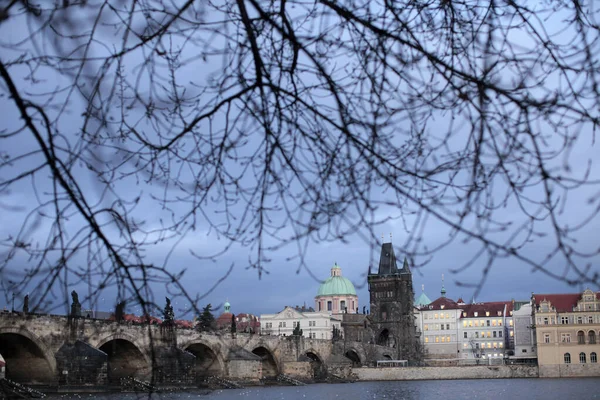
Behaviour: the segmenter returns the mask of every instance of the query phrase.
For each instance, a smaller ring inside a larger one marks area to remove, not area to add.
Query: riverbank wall
[[[380,368],[352,368],[352,374],[357,380],[364,381],[384,381],[407,380],[443,380],[466,379],[497,379],[520,378],[534,378],[539,377],[538,366],[508,365],[500,366],[472,366],[450,367],[402,367]]]

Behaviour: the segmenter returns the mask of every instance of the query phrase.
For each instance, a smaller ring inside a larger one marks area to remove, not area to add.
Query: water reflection
[[[119,393],[113,394],[66,394],[49,396],[50,399],[80,399],[84,398],[92,400],[140,400],[144,399],[161,400],[200,399],[213,400],[238,399],[273,400],[305,400],[309,399],[334,400],[400,399],[404,400],[461,399],[510,400],[526,398],[547,400],[580,398],[600,399],[600,378],[571,379],[508,379],[486,380],[420,381],[364,382],[349,384],[322,384],[299,387],[255,387],[237,390],[223,390],[211,392],[197,391],[176,393],[146,394]]]

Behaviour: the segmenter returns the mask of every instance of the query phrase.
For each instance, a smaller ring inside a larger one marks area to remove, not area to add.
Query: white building
[[[341,321],[330,316],[327,311],[315,312],[302,312],[287,305],[281,312],[274,314],[261,314],[260,318],[261,334],[268,335],[291,336],[297,324],[300,324],[300,328],[304,337],[319,339],[332,339],[334,325],[337,329],[341,329]]]
[[[461,358],[468,359],[503,359],[514,346],[514,335],[512,313],[512,302],[486,302],[482,303],[469,304],[463,307],[460,323],[459,335],[461,343],[460,348]]]

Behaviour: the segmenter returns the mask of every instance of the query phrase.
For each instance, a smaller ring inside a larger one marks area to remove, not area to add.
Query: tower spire
[[[444,285],[444,274],[442,274],[442,282],[441,293],[441,297],[446,297],[446,291]]]

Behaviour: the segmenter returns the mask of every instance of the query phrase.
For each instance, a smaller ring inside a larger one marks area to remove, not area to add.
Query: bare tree
[[[251,249],[248,265],[263,273],[272,254],[286,245],[296,248],[298,268],[304,267],[304,252],[311,241],[339,241],[357,235],[374,245],[377,227],[395,218],[403,222],[408,235],[401,249],[422,264],[439,249],[464,240],[476,251],[457,271],[473,266],[482,269],[480,287],[496,259],[507,257],[570,284],[598,284],[598,273],[590,264],[600,250],[578,239],[598,223],[600,179],[592,159],[586,160],[599,120],[598,16],[593,1],[515,2],[511,0],[347,1],[320,0],[316,2],[243,0],[216,2],[147,0],[134,2],[106,0],[40,2],[15,0],[4,3],[0,12],[0,74],[3,114],[0,142],[0,207],[17,212],[21,227],[5,234],[0,268],[6,273],[19,255],[27,255],[30,267],[11,286],[20,289],[36,278],[48,282],[48,292],[34,295],[37,306],[51,300],[59,288],[66,300],[69,285],[81,282],[90,286],[87,302],[109,285],[118,287],[120,299],[150,304],[152,282],[167,283],[172,296],[184,296],[195,306],[198,299],[187,293],[180,281],[182,270],[169,265],[170,254],[197,230],[226,239],[223,248],[213,253],[193,253],[201,259],[211,259],[239,245]],[[552,243],[552,250],[542,255],[529,253],[527,244],[534,239]],[[441,242],[428,245],[422,234],[432,225],[446,234]],[[148,249],[165,242],[171,248],[160,262],[145,255]],[[563,270],[548,267],[551,262],[561,263]],[[568,210],[578,207],[577,219]]]

